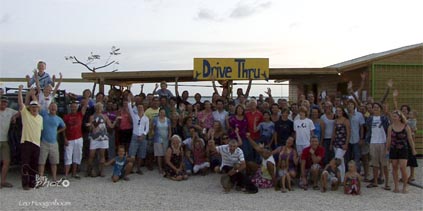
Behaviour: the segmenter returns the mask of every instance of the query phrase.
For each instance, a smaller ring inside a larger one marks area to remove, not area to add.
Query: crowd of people
[[[251,80],[245,93],[239,88],[235,99],[230,98],[226,82],[220,95],[213,79],[214,92],[211,101],[201,99],[201,94],[195,93],[195,103],[189,103],[190,92],[186,90],[179,94],[178,80],[176,76],[174,95],[164,80],[150,93],[145,94],[143,88],[138,94],[112,87],[107,95],[98,91],[94,97],[88,88],[80,95],[69,93],[69,113],[59,117],[54,97],[62,78],[61,73],[58,83],[45,72],[46,62],[40,62],[32,77],[27,76],[29,91],[23,96],[23,85],[19,86],[18,96],[19,112],[8,107],[8,98],[2,95],[0,108],[1,124],[0,148],[2,163],[1,187],[13,187],[7,180],[10,157],[7,134],[10,125],[20,118],[22,122],[21,152],[22,186],[25,190],[39,186],[36,180],[45,180],[44,171],[47,157],[50,163],[52,180],[57,181],[57,166],[60,162],[58,138],[64,140],[64,153],[65,178],[81,179],[79,172],[85,172],[88,177],[104,177],[104,167],[113,165],[112,181],[129,180],[132,173],[143,175],[143,166],[149,170],[156,168],[158,174],[175,181],[186,180],[192,175],[222,174],[221,182],[225,192],[229,192],[232,188],[250,193],[256,193],[259,188],[274,188],[285,193],[297,187],[306,190],[310,188],[326,192],[329,185],[332,191],[343,185],[345,194],[360,194],[361,183],[368,182],[367,189],[383,184],[383,189],[390,190],[388,163],[392,165],[394,192],[407,193],[407,182],[414,180],[414,169],[417,165],[414,143],[414,134],[416,130],[416,113],[407,105],[397,106],[398,90],[393,91],[394,110],[389,111],[385,101],[393,85],[392,80],[388,81],[386,94],[379,102],[369,97],[366,102],[359,101],[359,94],[367,74],[362,74],[362,85],[354,92],[351,81],[348,85],[349,97],[336,94],[318,97],[310,93],[300,96],[298,102],[289,102],[285,99],[273,99],[270,89],[258,97],[249,96]],[[86,168],[81,168],[81,160],[86,161]],[[373,170],[372,177],[368,169],[371,165]],[[405,169],[410,165],[410,175]],[[403,184],[400,191],[400,180]]]

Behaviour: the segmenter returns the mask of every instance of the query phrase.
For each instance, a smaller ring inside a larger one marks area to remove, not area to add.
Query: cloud
[[[10,20],[10,15],[9,14],[5,14],[1,16],[0,20],[0,24],[4,24],[9,22]]]
[[[217,20],[216,16],[213,11],[212,11],[208,9],[200,9],[200,10],[197,15],[196,19],[201,20]]]
[[[263,10],[269,8],[272,4],[272,2],[271,1],[268,1],[260,3],[256,2],[252,3],[239,2],[236,6],[232,11],[230,15],[231,18],[243,18],[254,15],[255,14],[262,11]]]

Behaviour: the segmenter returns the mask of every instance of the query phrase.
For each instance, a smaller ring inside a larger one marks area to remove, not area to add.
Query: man
[[[37,64],[37,69],[34,70],[35,73],[38,74],[39,86],[40,84],[41,89],[45,89],[43,88],[50,84],[53,88],[54,86],[54,77],[53,75],[53,80],[51,79],[49,74],[45,72],[46,67],[46,63],[43,61],[39,61]],[[36,80],[33,76],[31,79],[29,75],[26,76],[27,84],[28,88],[32,86],[36,81]]]
[[[150,125],[149,119],[144,113],[144,109],[143,105],[138,105],[137,108],[138,112],[139,113],[135,114],[132,109],[131,99],[132,95],[128,95],[128,101],[127,106],[132,119],[133,128],[131,141],[129,148],[129,155],[132,159],[136,156],[136,165],[138,174],[143,174],[140,168],[143,161],[146,157],[147,151],[147,135],[149,131]]]
[[[256,126],[263,121],[263,114],[258,110],[257,109],[257,103],[255,99],[251,100],[249,104],[250,110],[244,114],[247,120],[248,124],[248,126],[247,131],[251,134],[251,138],[256,141],[260,138],[260,131],[255,131]],[[253,150],[251,145],[250,144],[247,140],[243,140],[243,145],[242,145],[245,156],[247,161],[255,161],[259,163],[259,160],[260,156]]]
[[[39,161],[39,174],[41,178],[44,178],[44,173],[45,165],[47,158],[49,158],[53,180],[53,181],[57,181],[57,164],[59,164],[59,148],[57,140],[57,134],[61,133],[66,129],[64,121],[60,117],[56,115],[57,113],[57,103],[52,102],[49,107],[49,111],[43,109],[40,113],[43,118],[43,128],[42,132],[41,141]]]
[[[159,105],[159,98],[157,97],[153,97],[149,102],[150,106],[147,110],[146,108],[144,115],[149,119],[149,128],[152,128],[154,118],[158,116],[160,110]],[[154,157],[153,152],[153,144],[154,130],[149,130],[148,136],[147,139],[147,150],[146,165],[149,170],[152,170],[153,168]]]
[[[318,180],[320,172],[323,168],[323,165],[322,160],[325,154],[325,150],[323,147],[319,146],[319,140],[317,136],[313,135],[310,140],[311,145],[307,147],[302,151],[301,158],[301,175],[302,183],[304,190],[307,190],[308,179],[306,178],[311,177],[311,178],[313,185],[313,189],[318,190]]]
[[[351,133],[350,140],[346,156],[347,160],[346,162],[349,162],[349,160],[354,160],[357,166],[358,173],[361,169],[360,157],[361,159],[360,145],[364,145],[364,129],[363,127],[365,123],[364,117],[363,116],[360,112],[356,111],[356,105],[354,101],[353,100],[349,100],[347,106],[349,119],[350,121]]]
[[[326,152],[324,157],[323,159],[323,163],[324,165],[328,164],[331,159],[332,159],[333,155],[330,150],[330,145],[334,129],[335,123],[335,115],[333,112],[333,106],[331,102],[327,101],[324,106],[324,114],[319,118],[324,122],[325,128],[325,130],[321,132],[323,132],[323,143],[319,144],[324,147]]]
[[[72,101],[70,105],[70,114],[65,115],[63,119],[66,125],[66,133],[64,145],[65,145],[65,155],[64,159],[65,165],[65,177],[68,177],[69,171],[72,163],[72,177],[77,178],[75,179],[80,179],[80,177],[77,173],[77,166],[81,164],[82,156],[83,140],[82,129],[83,117],[85,114],[87,107],[85,103],[80,112],[78,112],[78,101]]]
[[[242,150],[237,146],[237,141],[233,139],[226,145],[216,146],[216,151],[220,154],[222,158],[222,162],[220,168],[220,170],[228,176],[229,176],[232,183],[237,185],[237,188],[245,189],[249,192],[253,193],[258,191],[256,187],[254,191],[254,186],[248,178],[242,171],[246,168],[246,163],[244,159],[244,155]],[[230,191],[230,188],[224,190],[226,192]]]
[[[226,131],[226,118],[228,117],[228,113],[225,109],[224,111],[224,104],[223,100],[219,99],[217,100],[216,101],[216,110],[212,112],[213,117],[215,121],[219,121],[221,124],[223,130]]]
[[[1,171],[1,179],[0,188],[4,187],[9,188],[13,187],[12,183],[7,182],[6,179],[11,159],[10,154],[10,150],[8,142],[8,133],[10,126],[11,121],[15,121],[14,120],[15,115],[19,113],[14,109],[8,108],[8,98],[5,96],[1,96],[0,111],[0,120],[1,118],[0,125],[0,158],[3,162],[3,165]]]
[[[389,176],[388,171],[388,160],[385,149],[386,141],[387,130],[390,124],[388,117],[381,115],[381,109],[384,107],[379,103],[373,103],[373,115],[369,117],[366,121],[367,132],[366,135],[366,142],[370,144],[370,148],[371,164],[373,168],[373,183],[371,183],[366,187],[370,188],[378,186],[378,173],[379,169],[383,169],[383,173],[385,177],[385,189],[390,191],[390,187],[388,181]]]
[[[19,109],[21,113],[23,130],[22,128],[21,146],[22,178],[22,186],[24,190],[29,190],[30,188],[34,188],[36,183],[35,178],[36,170],[38,167],[38,162],[40,151],[40,142],[41,132],[43,128],[43,119],[38,113],[39,107],[37,101],[31,101],[29,107],[24,104],[22,94],[23,85],[19,85],[18,98]]]

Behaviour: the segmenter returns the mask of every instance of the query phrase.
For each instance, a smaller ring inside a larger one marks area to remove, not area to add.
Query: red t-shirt
[[[73,140],[78,139],[82,137],[82,128],[83,116],[81,112],[79,112],[75,114],[69,114],[65,115],[63,119],[66,125],[66,136],[68,140]]]
[[[251,138],[255,140],[256,142],[260,137],[260,131],[254,132],[254,121],[256,117],[257,119],[256,125],[263,121],[263,116],[261,112],[257,110],[258,111],[252,112],[246,112],[245,116],[246,116],[248,124],[248,131],[250,134]]]
[[[304,149],[301,155],[301,160],[305,160],[306,162],[305,167],[306,169],[310,169],[313,163],[310,151],[311,147],[311,146],[305,148]],[[319,163],[322,168],[323,168],[323,158],[325,154],[325,150],[323,147],[319,146],[318,146],[315,151],[315,155],[318,157],[322,158]]]

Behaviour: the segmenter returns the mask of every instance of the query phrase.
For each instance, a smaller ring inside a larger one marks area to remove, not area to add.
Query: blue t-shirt
[[[273,134],[275,130],[274,123],[270,121],[271,122],[263,122],[259,123],[258,127],[260,132],[260,135],[263,136],[268,137],[272,137]]]
[[[43,89],[49,84],[53,86],[53,82],[49,74],[45,72],[40,76],[38,76],[39,84],[41,89]],[[29,85],[31,86],[35,83],[35,79],[33,75],[32,78],[30,80]]]
[[[46,142],[52,144],[57,143],[57,129],[65,127],[65,124],[63,120],[59,116],[55,115],[54,116],[49,114],[46,110],[41,110],[40,114],[43,118],[43,129],[41,137],[42,142]]]
[[[119,158],[119,156],[116,156],[115,158],[115,162],[113,170],[113,176],[122,176],[122,175],[124,168],[124,167],[126,163],[126,156],[122,157],[124,158]]]

